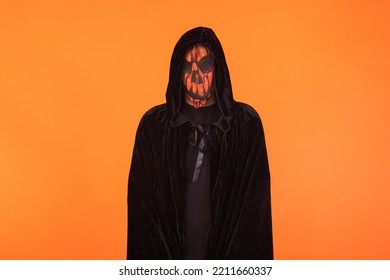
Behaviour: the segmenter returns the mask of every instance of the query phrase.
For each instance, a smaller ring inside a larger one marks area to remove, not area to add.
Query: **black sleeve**
[[[127,259],[156,259],[158,254],[158,243],[157,245],[158,226],[155,203],[152,190],[153,174],[153,169],[149,167],[153,165],[153,161],[150,142],[150,134],[141,119],[136,135],[131,164],[128,181],[128,221],[127,244]]]
[[[243,210],[237,231],[237,240],[228,258],[231,259],[252,259],[256,260],[267,259],[271,260],[274,258],[273,251],[272,223],[271,210],[270,175],[266,146],[263,128],[260,118],[258,117],[253,120],[248,134],[251,138],[251,148],[245,163],[242,187],[247,185],[247,191],[243,201]]]
[[[254,139],[254,154],[255,156],[254,169],[251,177],[250,184],[253,191],[247,202],[249,207],[253,207],[257,213],[253,213],[253,216],[256,217],[256,221],[253,225],[253,230],[248,234],[253,236],[253,248],[257,251],[256,258],[261,259],[267,259],[271,260],[274,258],[273,247],[272,221],[271,208],[270,172],[264,131],[260,118],[257,119],[257,131],[256,136]]]

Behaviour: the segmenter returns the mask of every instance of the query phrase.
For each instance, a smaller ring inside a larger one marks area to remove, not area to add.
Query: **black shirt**
[[[181,111],[183,115],[191,124],[191,130],[189,133],[189,143],[186,158],[186,173],[187,177],[186,194],[185,232],[186,242],[186,259],[205,259],[207,251],[207,237],[210,227],[210,197],[209,193],[210,187],[210,169],[209,154],[207,150],[207,139],[210,126],[218,113],[217,104],[212,105],[196,109],[191,105],[185,103],[182,107]]]

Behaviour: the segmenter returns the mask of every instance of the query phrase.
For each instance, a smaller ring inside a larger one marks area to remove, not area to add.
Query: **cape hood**
[[[169,80],[166,97],[167,108],[170,114],[171,122],[174,127],[182,124],[184,120],[180,120],[177,115],[182,103],[184,99],[182,79],[182,67],[185,55],[190,48],[197,44],[201,44],[207,46],[211,51],[214,57],[214,62],[215,66],[214,73],[214,81],[216,100],[222,117],[219,122],[223,130],[226,131],[230,128],[229,123],[232,118],[232,110],[234,107],[235,102],[233,98],[231,82],[229,73],[224,53],[220,42],[212,29],[204,27],[198,27],[188,31],[180,38],[175,47],[171,58]]]

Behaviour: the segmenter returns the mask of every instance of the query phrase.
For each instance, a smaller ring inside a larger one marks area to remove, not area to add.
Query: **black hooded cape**
[[[179,117],[179,109],[184,100],[183,88],[181,76],[184,57],[188,49],[197,44],[207,45],[213,54],[215,66],[214,81],[216,100],[220,113],[219,127],[211,126],[208,141],[210,157],[210,188],[211,226],[207,239],[207,259],[273,259],[273,251],[270,188],[270,176],[263,127],[258,113],[249,105],[234,101],[229,73],[222,47],[214,32],[210,28],[199,27],[186,32],[176,44],[171,60],[169,81],[166,94],[166,103],[152,108],[144,114],[137,130],[128,183],[128,230],[127,259],[184,259],[186,250],[184,228],[185,190],[186,183],[185,174],[185,157],[190,125]]]

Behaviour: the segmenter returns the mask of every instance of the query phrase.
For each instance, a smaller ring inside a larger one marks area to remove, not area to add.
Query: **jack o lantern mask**
[[[202,45],[194,45],[186,54],[183,64],[182,76],[186,95],[188,99],[196,109],[206,104],[208,99],[212,93],[212,88],[214,72],[214,59],[209,49]]]

